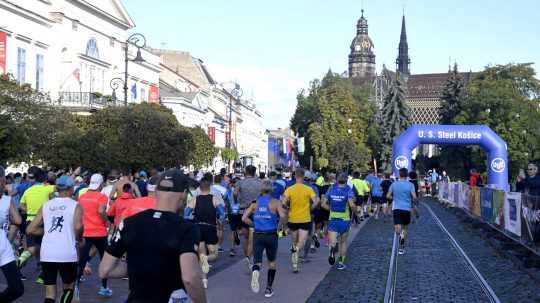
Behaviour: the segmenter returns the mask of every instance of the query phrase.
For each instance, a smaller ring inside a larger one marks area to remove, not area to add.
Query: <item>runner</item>
[[[107,245],[107,215],[106,213],[107,197],[100,192],[103,186],[103,177],[99,174],[93,174],[90,180],[87,192],[81,195],[78,201],[83,210],[83,224],[84,228],[83,235],[84,241],[80,251],[79,264],[77,278],[77,283],[75,287],[75,297],[79,299],[79,283],[85,268],[90,259],[90,251],[93,246],[97,249],[101,260],[103,257],[104,251]],[[108,288],[107,279],[101,280],[101,287],[98,293],[100,296],[111,297],[113,292]]]
[[[383,175],[381,174],[376,175],[378,176],[373,176],[371,179],[371,196],[372,208],[374,208],[374,216],[377,221],[383,204],[383,190],[381,185],[383,181]]]
[[[262,182],[261,191],[261,195],[257,198],[257,202],[252,204],[245,212],[242,219],[244,223],[254,227],[254,264],[252,268],[252,273],[251,288],[253,292],[258,293],[260,289],[259,282],[259,277],[262,264],[263,252],[266,254],[268,261],[267,286],[264,294],[268,299],[274,295],[273,286],[272,288],[276,273],[278,241],[278,236],[277,232],[280,225],[280,221],[283,221],[286,215],[285,211],[282,207],[280,201],[272,197],[273,187],[272,181],[266,180]],[[253,220],[250,218],[253,214]]]
[[[419,188],[418,179],[417,181],[418,176],[416,172],[414,171],[410,171],[408,177],[409,175],[409,182],[411,182],[414,186],[415,193],[418,198],[419,195]],[[416,222],[415,221],[415,217],[417,220],[419,217],[418,205],[418,201],[416,200],[417,201],[413,201],[411,213],[412,217],[412,223]]]
[[[202,275],[197,255],[198,234],[195,225],[184,220],[177,213],[185,197],[185,193],[188,187],[188,179],[178,170],[174,169],[164,172],[161,176],[156,189],[156,207],[139,213],[125,220],[120,228],[115,234],[110,245],[107,249],[99,268],[100,278],[122,278],[129,275],[129,285],[130,293],[126,302],[149,303],[164,303],[168,302],[172,292],[179,289],[184,289],[194,303],[206,303],[206,297],[202,282]],[[121,261],[122,256],[127,253],[127,262]]]
[[[400,236],[400,244],[398,252],[401,255],[405,253],[405,241],[407,237],[407,229],[411,219],[411,212],[412,204],[417,198],[415,192],[414,185],[407,180],[408,172],[406,168],[401,168],[399,171],[399,180],[393,183],[390,187],[387,196],[388,199],[393,199],[393,212],[395,232]]]
[[[255,177],[256,173],[256,169],[255,166],[249,165],[245,169],[245,178],[237,182],[235,189],[235,194],[237,197],[237,201],[239,204],[239,214],[242,215],[245,210],[256,200],[260,193],[262,181],[258,178]],[[241,232],[245,239],[243,246],[245,258],[244,259],[247,267],[250,272],[252,267],[250,259],[252,254],[252,245],[253,233],[249,226],[242,222],[240,217]]]
[[[358,218],[362,221],[369,216],[367,213],[367,196],[370,190],[368,184],[365,180],[360,179],[361,175],[358,171],[353,173],[352,187],[355,191],[356,195],[356,221],[359,225]]]
[[[240,245],[240,240],[238,232],[241,228],[242,219],[242,214],[239,213],[240,207],[235,198],[233,194],[235,190],[237,179],[232,179],[230,183],[230,187],[227,194],[226,204],[228,212],[227,218],[228,218],[230,229],[230,233],[229,237],[231,242],[231,246],[229,254],[230,258],[236,256],[236,246]]]
[[[213,195],[219,195],[219,198],[224,205],[227,198],[227,188],[221,184],[223,180],[221,175],[217,175],[213,177],[213,183],[210,190]],[[217,250],[220,253],[224,252],[223,247],[222,249],[224,238],[224,225],[221,220],[217,222],[218,242]],[[211,174],[209,177],[212,178]]]
[[[385,174],[383,179],[381,183],[381,186],[383,194],[382,199],[383,197],[383,222],[386,222],[386,217],[391,215],[390,214],[392,200],[387,198],[387,195],[390,187],[392,183],[392,181],[390,178],[390,174],[386,173],[388,174]]]
[[[198,248],[198,252],[203,275],[203,282],[204,288],[208,288],[208,281],[207,277],[210,267],[209,262],[216,260],[218,255],[217,248],[218,241],[217,226],[217,218],[221,219],[224,218],[225,210],[223,202],[215,195],[210,192],[211,181],[206,178],[203,178],[200,183],[200,193],[197,195],[193,211],[193,218],[199,229],[200,236]]]
[[[43,235],[43,239],[40,253],[41,257],[42,266],[45,289],[45,303],[52,303],[56,302],[56,295],[57,275],[59,274],[62,280],[63,286],[63,291],[60,302],[67,303],[72,301],[74,294],[74,285],[77,275],[77,240],[80,240],[83,233],[82,210],[81,206],[71,198],[73,194],[74,180],[68,176],[62,176],[57,180],[56,189],[58,193],[58,197],[46,202],[38,212],[35,218],[28,227],[28,233],[34,235]]]
[[[284,196],[284,204],[288,209],[288,227],[292,236],[291,259],[294,274],[299,272],[298,262],[299,252],[303,250],[306,241],[308,237],[312,222],[311,217],[311,207],[317,207],[319,200],[314,191],[310,186],[304,184],[304,177],[305,173],[302,168],[297,168],[295,171],[295,175],[296,183],[292,186],[286,189]]]
[[[125,182],[121,190],[121,193],[115,201],[111,205],[107,211],[107,215],[109,220],[113,222],[115,228],[117,228],[122,220],[124,219],[124,212],[131,204],[133,199],[135,199],[134,190],[139,190],[130,182]]]
[[[20,274],[16,264],[15,257],[10,241],[7,236],[7,228],[11,225],[21,225],[22,220],[10,197],[4,194],[6,180],[4,167],[0,166],[0,225],[3,229],[0,233],[0,268],[4,275],[7,286],[0,294],[0,302],[12,302],[23,295],[24,291],[24,286],[21,280]]]
[[[55,186],[43,184],[46,178],[46,173],[39,169],[33,177],[34,177],[36,181],[33,186],[32,186],[25,191],[21,199],[21,208],[26,214],[27,225],[34,219],[41,208],[54,194]],[[18,264],[19,268],[24,267],[33,255],[38,261],[39,259],[40,248],[42,237],[41,235],[29,235],[27,232],[26,239],[28,249],[21,253],[18,259]],[[36,281],[38,283],[43,283],[43,278],[40,272]]]
[[[138,198],[132,199],[127,207],[123,213],[123,218],[126,219],[138,213],[148,209],[153,209],[156,204],[156,193],[155,195],[156,187],[159,179],[158,175],[150,178],[147,184],[146,188],[147,196]]]
[[[337,269],[342,270],[346,268],[345,261],[347,250],[347,240],[350,227],[351,217],[351,210],[355,210],[356,206],[354,201],[355,197],[354,190],[347,185],[347,179],[348,177],[346,173],[341,173],[337,178],[338,183],[331,186],[323,199],[323,207],[330,211],[330,220],[328,226],[328,232],[330,244],[330,251],[328,261],[330,265],[334,265],[336,260],[335,255],[338,250],[340,255],[338,261]],[[339,250],[338,247],[338,237],[339,239]]]
[[[330,212],[326,209],[320,205],[315,208],[314,213],[315,231],[314,236],[318,238],[317,241],[324,239],[327,247],[329,246],[329,240],[327,235],[327,231]],[[328,173],[327,177],[322,186],[317,185],[319,189],[319,199],[321,199],[328,191],[330,187],[334,184],[336,179],[336,175],[332,173]]]

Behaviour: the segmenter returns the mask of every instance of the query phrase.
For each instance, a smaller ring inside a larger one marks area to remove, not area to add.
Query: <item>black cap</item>
[[[185,192],[188,188],[188,179],[180,170],[176,169],[171,169],[164,172],[160,177],[157,187],[157,191],[176,192]]]

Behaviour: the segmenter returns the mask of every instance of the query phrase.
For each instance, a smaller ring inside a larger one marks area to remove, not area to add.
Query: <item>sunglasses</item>
[[[529,168],[526,170],[531,171],[537,170],[534,168]]]

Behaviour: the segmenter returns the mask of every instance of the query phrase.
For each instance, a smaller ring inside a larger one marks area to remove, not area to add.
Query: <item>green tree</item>
[[[476,76],[470,84],[468,90],[468,96],[461,112],[454,120],[459,124],[483,124],[487,125],[506,141],[509,153],[509,167],[511,175],[515,176],[520,168],[524,167],[528,160],[540,159],[540,81],[535,78],[535,72],[531,64],[508,64],[488,67]],[[477,147],[470,156],[476,160],[472,165],[483,166],[484,159],[480,155]]]
[[[384,171],[391,171],[392,151],[393,143],[396,138],[403,133],[410,124],[410,111],[409,107],[406,103],[405,92],[401,81],[398,75],[392,83],[386,96],[385,95],[383,106],[381,112],[381,123],[382,147],[381,153],[382,167]]]
[[[455,63],[453,69],[450,73],[449,71],[449,76],[445,83],[442,93],[441,101],[442,100],[440,113],[441,119],[441,124],[455,124],[455,117],[462,111],[463,105],[465,101],[466,95],[466,89],[462,78],[458,71],[457,63]]]
[[[189,148],[188,156],[186,164],[193,165],[197,168],[210,165],[213,159],[217,156],[218,151],[210,140],[206,133],[203,129],[199,127],[189,128],[190,139],[187,143],[186,147]]]

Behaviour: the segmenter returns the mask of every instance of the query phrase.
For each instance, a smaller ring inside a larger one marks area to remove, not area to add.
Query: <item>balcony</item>
[[[111,106],[123,105],[123,102],[119,100],[114,101],[110,96],[103,96],[99,93],[83,92],[60,92],[58,101],[53,101],[52,104],[58,106],[67,107],[77,111],[93,111],[101,109],[106,107]]]

